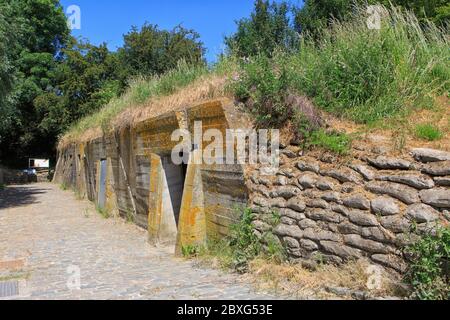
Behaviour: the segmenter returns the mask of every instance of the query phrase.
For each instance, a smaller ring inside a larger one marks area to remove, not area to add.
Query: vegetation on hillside
[[[70,130],[64,135],[69,139],[76,139],[88,130],[95,128],[101,128],[106,131],[110,130],[113,122],[120,113],[127,109],[140,107],[150,99],[173,94],[176,90],[184,87],[201,78],[201,77],[210,74],[205,65],[188,65],[185,61],[180,61],[177,67],[161,75],[157,75],[149,78],[143,77],[138,77],[130,80],[128,89],[123,95],[115,97],[97,112],[83,118],[71,126]]]
[[[298,51],[273,44],[273,51],[270,55],[265,50],[252,52],[245,58],[238,58],[245,51],[244,47],[233,47],[230,41],[230,55],[223,57],[215,66],[208,68],[202,64],[180,63],[177,68],[163,75],[133,81],[126,94],[114,99],[101,110],[77,123],[69,133],[74,136],[93,127],[109,128],[114,119],[124,110],[146,104],[148,100],[172,94],[178,90],[206,77],[224,77],[228,79],[227,92],[243,102],[258,126],[279,127],[290,121],[294,123],[302,137],[309,137],[308,145],[322,147],[340,154],[346,153],[351,139],[340,133],[323,131],[318,109],[359,123],[373,124],[389,118],[408,115],[411,111],[432,107],[435,96],[448,93],[450,86],[449,50],[448,32],[430,22],[421,22],[411,13],[394,8],[384,9],[381,30],[367,29],[365,7],[354,8],[349,19],[342,21],[335,20],[328,28],[322,30],[320,39],[306,36],[301,39]],[[251,19],[238,22],[239,27],[234,39],[238,39],[241,32],[249,37],[244,43],[257,34],[252,29],[265,23],[270,30],[283,10],[288,7],[269,6],[257,9],[261,1],[257,1],[255,10],[266,10],[254,14]],[[286,35],[293,30],[289,24],[285,24]],[[260,21],[258,16],[269,17]],[[300,100],[292,97],[305,97]],[[435,136],[428,139],[440,138]]]
[[[342,115],[357,122],[368,123],[392,116],[399,112],[411,110],[411,107],[426,107],[428,102],[435,95],[447,93],[450,87],[449,48],[448,35],[431,23],[427,23],[425,27],[421,27],[413,13],[404,12],[394,9],[385,10],[381,30],[371,30],[366,27],[365,12],[362,7],[355,14],[352,20],[345,22],[336,22],[322,33],[321,39],[316,41],[307,38],[302,43],[302,50],[288,59],[289,70],[294,73],[292,84],[293,88],[313,99],[317,106],[336,115]]]

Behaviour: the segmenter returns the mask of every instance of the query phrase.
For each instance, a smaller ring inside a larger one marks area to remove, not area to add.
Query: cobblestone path
[[[35,185],[12,186],[0,192],[0,282],[14,282],[19,288],[19,295],[13,298],[38,299],[212,299],[272,299],[271,295],[261,292],[257,293],[238,276],[210,269],[198,268],[191,262],[176,258],[172,254],[173,248],[154,248],[146,242],[146,231],[118,219],[105,219],[96,213],[94,206],[90,202],[77,200],[72,192],[60,190],[58,186],[51,184],[33,184]]]

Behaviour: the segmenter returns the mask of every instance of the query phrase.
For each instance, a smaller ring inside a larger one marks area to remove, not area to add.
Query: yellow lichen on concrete
[[[175,252],[177,255],[181,254],[183,247],[201,245],[206,242],[206,222],[204,209],[203,192],[203,185],[201,179],[201,175],[200,166],[195,164],[198,157],[201,157],[201,153],[197,150],[192,152],[190,162],[187,170],[184,190],[180,213],[177,240]]]
[[[162,218],[162,201],[161,178],[161,172],[162,168],[161,163],[161,159],[157,154],[152,154],[150,162],[151,163],[150,182],[149,202],[148,223],[148,233],[150,243],[157,244],[159,240],[159,231]]]

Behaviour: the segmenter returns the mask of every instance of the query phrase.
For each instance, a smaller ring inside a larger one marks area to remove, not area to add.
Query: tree
[[[0,104],[4,103],[8,94],[11,89],[12,83],[12,66],[8,55],[10,39],[8,36],[7,30],[10,28],[0,11]]]
[[[387,6],[393,5],[404,9],[413,11],[417,17],[421,20],[429,19],[438,24],[442,25],[448,23],[450,15],[450,3],[446,0],[355,0],[306,0],[302,8],[295,10],[295,24],[297,29],[301,30],[302,33],[307,33],[315,37],[320,36],[320,30],[328,26],[335,19],[342,21],[351,17],[355,5],[360,5],[381,4]]]
[[[109,52],[106,45],[95,46],[72,38],[66,48],[61,51],[61,58],[54,72],[54,80],[46,92],[40,95],[34,100],[34,104],[39,114],[40,121],[37,128],[54,137],[62,133],[74,122],[85,116],[93,113],[103,106],[120,93],[120,84],[117,73],[118,58],[116,54]],[[49,139],[56,144],[55,139]]]
[[[356,2],[353,0],[306,0],[302,8],[296,10],[295,21],[296,28],[300,30],[304,34],[308,34],[315,37],[318,37],[322,29],[327,27],[331,23],[332,19],[345,20],[352,14],[352,5]]]
[[[179,26],[170,31],[164,30],[160,30],[157,25],[145,24],[140,30],[134,26],[129,33],[124,36],[124,47],[118,50],[121,63],[124,67],[125,72],[128,76],[145,75],[158,75],[176,67],[179,60],[184,60],[189,64],[195,64],[204,63],[203,55],[205,50],[201,41],[199,34],[192,30]]]
[[[116,53],[109,52],[106,45],[95,46],[83,41],[79,41],[70,36],[65,15],[58,0],[0,0],[0,159],[11,166],[26,166],[26,158],[30,156],[54,158],[57,138],[73,123],[83,117],[95,112],[124,90],[127,84],[128,77],[139,75],[159,75],[177,66],[180,59],[190,64],[205,63],[203,59],[204,47],[197,32],[179,26],[170,31],[160,30],[155,26],[146,24],[139,30],[134,28],[124,36],[125,46]]]
[[[58,56],[66,41],[69,33],[65,16],[61,6],[57,0],[0,0],[0,11],[3,15],[1,24],[7,26],[7,32],[10,36],[10,40],[7,44],[7,58],[9,71],[13,76],[13,82],[2,105],[2,109],[8,111],[1,114],[0,122],[8,126],[8,130],[2,129],[0,142],[1,152],[0,157],[7,155],[9,160],[14,164],[17,159],[23,158],[32,154],[37,155],[48,156],[51,149],[38,132],[37,126],[39,119],[33,103],[34,99],[45,91],[50,83]],[[4,69],[7,63],[2,63]]]
[[[287,50],[297,49],[298,35],[291,21],[289,14],[291,10],[288,4],[285,2],[278,3],[274,2],[271,3],[267,0],[255,0],[254,9],[250,18],[243,18],[237,22],[237,32],[231,36],[225,38],[225,44],[231,52],[241,57],[249,57],[261,54],[270,56],[276,48]]]

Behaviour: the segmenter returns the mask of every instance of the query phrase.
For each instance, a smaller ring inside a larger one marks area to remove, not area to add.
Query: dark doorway
[[[99,208],[103,209],[105,208],[106,196],[106,181],[107,165],[107,161],[106,159],[102,159],[101,161],[100,159],[100,170],[99,185],[98,200],[98,204]]]
[[[181,165],[177,165],[173,164],[170,156],[162,158],[162,164],[166,179],[168,191],[170,196],[170,200],[174,215],[176,224],[178,227],[179,218],[181,207],[185,181],[187,169],[187,165],[183,164]]]

